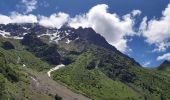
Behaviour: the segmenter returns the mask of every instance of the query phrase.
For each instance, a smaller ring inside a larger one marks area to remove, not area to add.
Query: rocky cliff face
[[[30,42],[33,46],[33,44],[40,45],[41,41],[40,43],[41,40],[37,39],[40,38],[46,40],[42,42],[48,43],[46,44],[53,43],[59,45],[68,45],[75,44],[76,48],[84,49],[82,48],[86,46],[86,45],[91,44],[97,45],[97,46],[105,48],[115,52],[120,55],[132,60],[135,63],[139,65],[139,63],[135,62],[135,60],[125,55],[120,52],[114,47],[107,42],[100,34],[96,33],[93,29],[89,28],[84,28],[84,29],[80,27],[81,28],[75,29],[70,27],[64,26],[63,27],[59,29],[53,28],[47,28],[35,23],[33,24],[9,24],[5,25],[1,24],[0,27],[0,35],[1,35],[7,38],[22,39],[27,34],[32,34],[32,40],[28,40],[28,39],[26,36],[27,39],[22,40],[22,43],[25,44]],[[78,42],[84,42],[85,44],[78,46]],[[34,37],[33,35],[34,33]],[[41,45],[43,45],[42,43]]]

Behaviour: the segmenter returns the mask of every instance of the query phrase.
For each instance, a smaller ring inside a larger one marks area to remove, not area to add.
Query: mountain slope
[[[55,80],[59,80],[69,85],[75,89],[77,89],[82,92],[82,91],[85,92],[93,97],[98,99],[102,97],[95,95],[92,91],[90,92],[86,86],[87,85],[82,85],[82,88],[83,86],[82,90],[78,84],[82,84],[87,84],[86,81],[88,81],[78,78],[82,75],[85,77],[91,77],[95,79],[95,78],[99,75],[95,73],[95,75],[88,74],[88,69],[95,70],[97,69],[98,71],[103,73],[108,77],[114,81],[119,81],[129,87],[136,93],[140,95],[138,99],[137,100],[141,99],[158,100],[161,98],[170,98],[168,94],[170,90],[166,88],[169,87],[170,83],[169,78],[161,75],[157,75],[160,74],[156,71],[148,70],[143,68],[137,63],[132,59],[114,49],[112,49],[105,47],[105,45],[96,44],[96,43],[91,41],[86,38],[81,38],[79,39],[83,39],[77,44],[76,40],[68,45],[73,47],[70,49],[71,48],[68,49],[67,44],[65,47],[62,45],[63,48],[67,48],[67,50],[72,50],[76,49],[78,47],[85,47],[83,49],[81,48],[81,54],[76,56],[79,58],[83,53],[92,54],[94,58],[95,59],[89,58],[89,59],[93,61],[88,62],[85,60],[81,60],[81,64],[77,65],[77,57],[74,64],[74,62],[67,67],[73,66],[72,69],[76,66],[78,66],[77,70],[68,70],[68,68],[64,68],[62,69],[67,71],[63,74],[62,75],[63,71],[60,73],[60,70],[56,72],[61,74],[59,78],[58,73],[54,77]],[[107,99],[103,97],[105,97],[114,99],[117,97],[115,96],[108,96],[109,93],[105,92],[108,94],[102,95],[103,99]],[[88,29],[82,29],[79,34],[83,33],[84,34],[89,32],[85,31]],[[78,72],[81,72],[81,67],[83,67],[83,65],[86,69],[81,73]],[[98,91],[105,91],[101,89],[101,90],[96,87],[93,87]],[[120,96],[117,98],[123,99],[123,96],[118,95]],[[94,82],[91,79],[88,84],[92,84],[90,82]],[[90,31],[93,32],[89,34],[97,34],[93,31]],[[132,96],[128,95],[126,99],[131,97]],[[64,75],[68,73],[69,73],[67,77]],[[97,83],[101,83],[97,81],[94,83]],[[80,73],[77,75],[74,73]],[[92,37],[95,39],[93,40],[96,40],[96,38]],[[90,76],[85,76],[87,74]],[[77,82],[78,79],[80,83]],[[115,87],[119,87],[117,86],[112,86]],[[98,41],[100,40],[98,37]],[[73,80],[73,84],[71,83]],[[134,97],[135,100],[135,98],[133,95],[132,98]],[[89,37],[87,38],[93,38]],[[83,89],[84,88],[88,90]],[[86,32],[81,32],[84,31]],[[86,35],[89,36],[91,35]],[[83,74],[86,73],[85,75]],[[70,81],[67,80],[69,79]]]
[[[78,90],[78,92],[87,94],[90,97],[96,100],[123,100],[140,99],[140,95],[137,93],[136,93],[130,88],[124,84],[119,81],[113,81],[110,79],[99,70],[100,69],[95,68],[94,69],[95,65],[92,64],[93,60],[95,60],[94,55],[90,52],[86,52],[82,54],[81,54],[74,63],[71,64],[64,68],[60,69],[54,75],[54,80],[59,80],[64,83],[65,83],[74,90]],[[97,64],[96,66],[97,67]]]
[[[170,61],[167,61],[167,60],[163,62],[158,68],[158,70],[170,72]]]
[[[1,52],[0,53],[0,90],[1,90],[0,94],[0,98],[1,100],[5,100],[14,99],[16,95],[16,98],[20,98],[20,96],[23,96],[23,98],[26,98],[27,92],[26,90],[25,90],[28,84],[27,81],[28,83],[28,81],[25,74],[21,70],[19,67],[19,66],[13,64],[8,62],[5,55]]]
[[[141,100],[145,99],[152,100],[160,100],[161,96],[162,97],[170,98],[168,94],[170,90],[166,88],[170,86],[170,81],[169,77],[162,76],[159,72],[152,70],[145,69],[124,58],[106,50],[106,51],[102,49],[101,51],[97,49],[93,51],[90,49],[85,52],[77,58],[75,62],[58,71],[54,74],[54,78],[57,82],[59,80],[71,87],[81,92],[84,92],[89,95],[93,98],[97,100],[101,98],[105,100],[110,99],[126,100],[130,99]],[[120,93],[116,91],[112,92],[109,87],[116,87],[118,88],[121,84],[125,85],[125,90],[122,90],[122,88],[116,89],[121,91]],[[111,83],[107,82],[107,78],[112,79]],[[103,95],[98,95],[92,93],[95,93],[100,94],[100,91],[105,93],[101,93]],[[113,85],[111,84],[112,82],[118,83],[120,84]],[[103,84],[102,85],[103,81],[109,83],[107,84]],[[127,90],[129,94],[125,93],[122,92]],[[103,80],[102,77],[106,77]],[[116,96],[112,94],[117,94],[117,96]],[[103,74],[98,74],[101,73]]]
[[[27,48],[20,43],[20,40],[11,39],[0,37],[0,100],[37,100],[41,99],[50,100],[54,100],[56,96],[56,98],[62,98],[60,97],[61,95],[63,99],[71,100],[78,99],[85,100],[89,100],[88,98],[80,94],[75,93],[70,90],[66,87],[54,81],[50,78],[49,77],[48,78],[47,71],[51,68],[55,66],[53,65],[41,60],[41,58],[37,58],[35,55],[30,52],[28,52]]]
[[[109,44],[103,37],[90,28],[80,28],[76,29],[65,26],[59,29],[52,28],[48,28],[41,26],[37,24],[10,24],[6,25],[0,25],[0,34],[6,38],[1,38],[1,46],[0,50],[7,56],[13,57],[7,59],[13,64],[17,65],[17,60],[19,65],[26,66],[36,71],[45,72],[56,65],[60,64],[64,64],[67,66],[52,73],[52,76],[54,80],[68,86],[71,89],[76,92],[86,95],[92,99],[99,100],[159,100],[170,99],[169,93],[170,93],[170,77],[164,74],[161,71],[142,68],[135,60],[127,56],[120,52],[114,47]],[[14,42],[9,43],[9,40]]]

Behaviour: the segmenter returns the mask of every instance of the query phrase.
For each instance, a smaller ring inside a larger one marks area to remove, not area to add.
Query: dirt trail
[[[26,69],[26,71],[28,74],[30,78],[31,83],[30,85],[30,89],[31,93],[30,94],[31,98],[29,99],[34,100],[51,100],[55,99],[50,96],[53,95],[53,96],[57,94],[63,98],[63,100],[90,100],[89,98],[84,96],[80,94],[78,94],[72,91],[66,87],[60,84],[48,77],[49,76],[45,73],[41,73],[33,71],[30,69]],[[45,98],[44,94],[48,96]],[[36,98],[35,96],[36,94]]]

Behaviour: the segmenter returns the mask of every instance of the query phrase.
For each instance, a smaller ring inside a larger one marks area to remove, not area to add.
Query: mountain
[[[138,62],[117,50],[114,46],[110,45],[101,35],[97,33],[91,28],[81,28],[76,29],[66,26],[61,27],[60,29],[52,28],[47,28],[35,23],[33,24],[14,24],[0,25],[0,34],[2,35],[0,39],[0,51],[3,55],[7,57],[4,63],[20,69],[19,72],[28,74],[27,77],[32,77],[38,79],[39,84],[50,84],[47,90],[42,91],[38,87],[34,86],[35,90],[33,89],[28,89],[31,91],[31,97],[23,95],[21,98],[35,98],[40,91],[43,95],[39,95],[42,99],[43,97],[54,99],[55,94],[59,95],[65,99],[66,94],[62,94],[63,89],[54,92],[54,86],[56,89],[60,88],[53,84],[59,83],[67,87],[71,90],[77,93],[83,94],[85,97],[96,100],[166,100],[170,99],[169,93],[170,93],[170,75],[159,70],[151,69],[146,69],[140,66]],[[52,73],[52,79],[46,78],[46,72],[55,66],[61,64],[67,65],[66,66],[57,70]],[[26,79],[31,83],[33,79],[22,78],[15,82],[9,81],[9,83],[14,84],[22,84],[27,87],[29,84],[19,82]],[[5,73],[2,78],[8,81],[8,77],[5,77]],[[27,91],[24,93],[29,94],[30,92]],[[11,90],[7,91],[12,93]],[[1,69],[5,69],[2,66]],[[43,92],[45,91],[49,93]]]
[[[158,68],[158,70],[165,71],[170,71],[170,61],[165,60]]]

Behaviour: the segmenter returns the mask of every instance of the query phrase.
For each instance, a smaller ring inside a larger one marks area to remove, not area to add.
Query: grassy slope
[[[15,65],[11,63],[7,62],[6,58],[3,53],[0,52],[0,91],[1,89],[0,95],[0,99],[4,100],[15,99],[13,98],[20,99],[21,95],[23,98],[24,99],[26,99],[28,91],[26,89],[28,85],[28,81],[27,77],[24,73],[19,67],[20,66]]]
[[[26,50],[24,46],[19,43],[19,40],[9,39],[4,38],[0,38],[0,52],[4,53],[4,54],[6,57],[8,62],[10,62],[14,64],[18,64],[17,62],[19,57],[20,59],[19,65],[20,63],[21,67],[24,63],[27,67],[29,67],[35,70],[40,71],[48,69],[52,67],[52,65],[50,65],[47,63],[36,57],[34,57],[36,56]],[[3,42],[5,41],[10,41],[15,47],[15,49],[9,50],[5,50],[1,47]]]
[[[30,80],[28,76],[22,68],[23,64],[25,64],[27,68],[30,68],[36,71],[39,71],[46,70],[52,67],[52,66],[36,57],[31,53],[24,49],[26,48],[20,44],[19,41],[20,40],[8,39],[0,37],[0,52],[3,56],[0,61],[1,64],[0,69],[0,100],[12,100],[10,99],[18,100],[22,99],[27,100],[29,100],[29,92],[30,94],[29,88],[30,84],[29,80]],[[2,46],[4,41],[10,41],[15,47],[15,49],[7,50],[3,49]],[[8,77],[12,75],[9,74],[15,75],[16,76],[18,80],[15,82],[11,81]],[[18,58],[20,58],[19,63],[16,62],[18,62]],[[44,97],[46,97],[45,94]]]
[[[135,92],[130,88],[126,85],[119,81],[114,81],[110,79],[106,76],[98,69],[87,70],[86,66],[88,65],[91,60],[93,60],[94,56],[94,55],[89,52],[86,52],[77,58],[76,62],[62,69],[61,69],[55,73],[54,78],[55,80],[59,80],[66,84],[70,87],[86,94],[92,98],[96,100],[131,100],[136,99],[140,100],[142,98],[139,94]]]
[[[17,75],[18,81],[14,83],[10,81],[0,73],[0,100],[28,100],[32,98],[33,98],[36,100],[43,99],[48,100],[52,100],[56,94],[55,89],[54,91],[50,91],[49,88],[51,88],[56,85],[53,83],[48,83],[49,81],[46,82],[46,79],[44,78],[40,81],[44,82],[45,80],[45,83],[40,83],[46,85],[45,88],[46,86],[45,90],[39,90],[39,88],[42,88],[45,86],[41,87],[41,86],[38,88],[32,85],[36,84],[31,82],[33,81],[30,77],[47,77],[46,74],[47,69],[49,69],[55,65],[51,65],[46,62],[43,61],[39,58],[38,58],[30,52],[28,52],[24,46],[20,44],[20,41],[18,40],[2,38],[0,38],[0,53],[1,53],[4,55],[3,60],[5,57],[7,64],[5,64],[11,68],[5,73],[16,71],[14,72],[18,73]],[[14,45],[15,49],[5,50],[2,46],[4,41],[9,41]],[[19,56],[21,60],[17,64],[18,60],[18,58]],[[1,68],[4,69],[4,67],[0,66],[0,71],[1,73]],[[23,65],[24,63],[26,66],[26,68],[22,67]],[[42,72],[44,75],[41,76]],[[1,60],[0,63],[2,62]],[[25,70],[28,69],[30,70]],[[36,75],[41,75],[39,76]],[[58,84],[56,87],[57,88]]]
[[[80,55],[75,62],[62,69],[58,70],[54,75],[54,80],[63,82],[76,91],[81,92],[82,92],[96,100],[124,100],[122,99],[129,100],[133,99],[138,100],[142,99],[149,100],[163,100],[170,99],[170,95],[168,95],[170,92],[170,82],[170,78],[167,76],[156,70],[151,70],[142,68],[132,64],[134,63],[129,60],[125,59],[125,58],[114,54],[114,52],[110,53],[107,51],[97,49],[95,50],[90,50]],[[96,64],[94,69],[88,69],[89,63],[95,61]],[[102,64],[99,63],[102,62]]]
[[[143,93],[143,94],[147,100],[163,100],[165,99],[160,99],[162,98],[166,98],[165,100],[168,99],[166,100],[170,99],[170,96],[168,94],[170,93],[170,89],[167,87],[170,87],[170,78],[166,76],[165,76],[160,72],[159,72],[156,70],[140,69],[142,70],[134,69],[135,73],[137,74],[136,78],[133,83],[130,83],[131,86],[136,89],[141,93]]]
[[[132,99],[138,100],[142,99],[151,100],[160,100],[160,99],[164,100],[164,98],[170,99],[170,95],[167,94],[170,93],[170,86],[170,77],[169,73],[161,72],[163,71],[150,70],[141,68],[134,66],[129,67],[125,66],[123,67],[127,69],[118,69],[116,73],[120,73],[120,75],[116,76],[117,80],[113,74],[112,77],[108,78],[108,72],[112,71],[116,68],[112,67],[115,63],[117,64],[130,65],[131,62],[128,61],[122,57],[114,55],[112,55],[106,51],[95,53],[100,50],[95,51],[91,51],[85,52],[79,56],[77,55],[72,56],[75,62],[62,69],[58,70],[54,75],[54,78],[56,81],[60,81],[67,84],[71,88],[79,92],[84,93],[94,99],[101,100],[115,99],[116,100],[134,100]],[[6,83],[0,85],[1,88],[5,87],[5,92],[3,96],[6,98],[11,96],[16,97],[21,97],[28,98],[28,92],[26,88],[28,88],[28,78],[24,74],[24,72],[20,68],[24,63],[28,67],[33,69],[37,71],[42,71],[50,68],[52,66],[36,57],[31,53],[26,50],[25,47],[20,44],[18,40],[0,38],[0,51],[4,54],[7,61],[9,66],[19,74],[20,78],[19,82],[13,83],[8,80],[4,75],[0,74],[0,83]],[[121,75],[122,73],[126,75],[126,71],[126,70],[130,73],[135,73],[135,79],[131,82],[122,82],[122,80],[118,80],[122,77]],[[16,48],[12,50],[5,50],[1,47],[3,41],[10,41]],[[94,61],[98,64],[102,59],[104,63],[104,66],[98,66],[93,69],[88,69],[87,67],[91,61]],[[20,63],[17,63],[18,57],[22,58],[21,59]],[[113,60],[117,62],[112,62]]]

